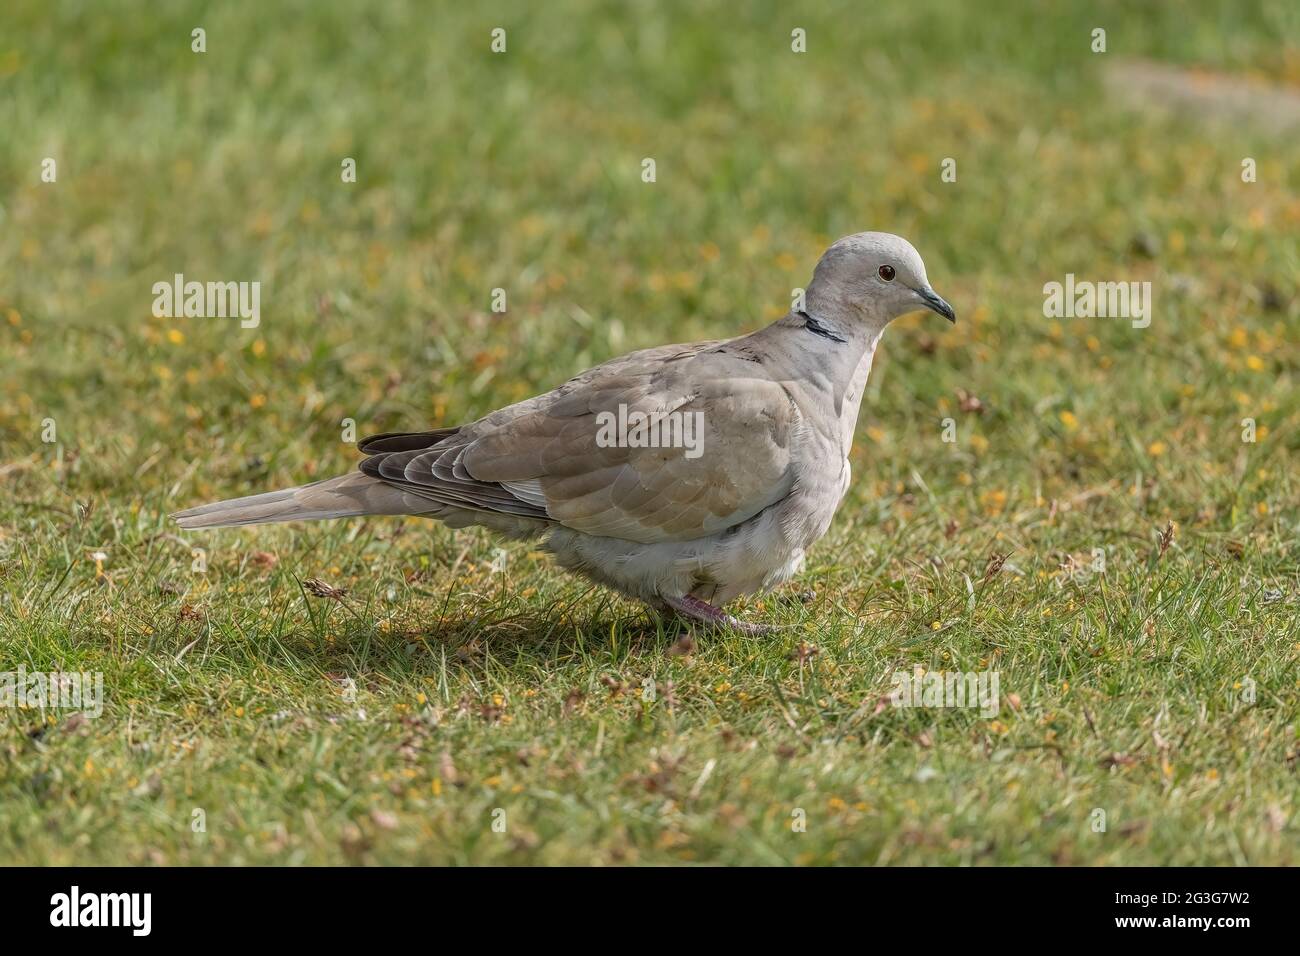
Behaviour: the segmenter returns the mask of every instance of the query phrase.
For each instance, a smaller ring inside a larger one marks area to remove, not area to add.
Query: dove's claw
[[[683,617],[720,627],[728,627],[750,635],[765,635],[774,633],[779,629],[774,626],[744,622],[704,601],[689,595],[679,597],[663,597],[664,603]]]

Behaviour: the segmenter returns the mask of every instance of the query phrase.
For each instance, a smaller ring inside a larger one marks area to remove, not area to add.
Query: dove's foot
[[[765,635],[774,633],[779,629],[771,625],[756,624],[745,622],[704,601],[689,595],[677,598],[664,596],[662,599],[666,605],[685,618],[722,627],[728,627],[750,635]]]

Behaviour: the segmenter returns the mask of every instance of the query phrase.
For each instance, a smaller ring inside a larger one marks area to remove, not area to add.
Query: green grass
[[[1113,57],[1148,58],[1294,89],[1300,84],[1300,19],[1292,2],[1059,4],[850,4],[417,4],[96,4],[16,0],[0,18],[0,669],[102,671],[107,701],[101,718],[0,709],[0,861],[23,863],[1298,863],[1298,549],[1300,178],[1295,141],[1261,127],[1123,110],[1103,92],[1102,72]],[[493,539],[408,518],[178,535],[164,515],[192,504],[326,476],[355,465],[340,422],[371,432],[469,420],[631,348],[745,332],[782,313],[828,240],[867,228],[910,237],[962,322],[910,316],[886,334],[859,423],[852,490],[797,587],[747,603],[741,614],[790,627],[772,640],[685,629],[567,577],[517,545],[497,574]],[[263,282],[261,327],[244,331],[233,319],[153,319],[151,285],[172,276]],[[1154,283],[1153,324],[1042,317],[1042,285],[1065,276]],[[997,670],[1003,710],[878,708],[895,669]],[[349,590],[342,603],[304,593],[311,577]],[[1067,554],[1086,569],[1103,548],[1105,573],[1062,571]],[[508,54],[488,52],[494,26],[508,28]],[[940,159],[958,159],[958,183],[939,182]],[[357,158],[359,183],[340,183],[340,160]],[[1088,51],[1093,27],[1108,28],[1108,53]],[[789,52],[793,27],[808,30],[809,53]],[[492,288],[508,290],[508,314],[489,312]],[[207,29],[207,54],[189,52],[192,27]],[[1258,159],[1258,183],[1240,181],[1242,157]],[[980,397],[983,413],[960,410],[958,389]],[[58,160],[57,183],[39,181],[44,156]],[[1156,536],[1172,520],[1177,536],[1162,556]],[[1257,443],[1240,440],[1243,417],[1262,427]],[[640,182],[645,156],[657,159],[658,182]],[[989,556],[1011,553],[1005,568],[985,578]]]

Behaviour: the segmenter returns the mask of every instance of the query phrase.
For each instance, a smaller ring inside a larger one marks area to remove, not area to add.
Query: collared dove
[[[754,333],[730,339],[641,350],[592,368],[546,394],[508,406],[472,423],[420,432],[383,434],[362,440],[359,471],[312,484],[210,504],[173,515],[184,529],[370,515],[416,515],[435,518],[454,528],[478,525],[514,538],[542,537],[560,565],[629,596],[695,620],[761,633],[769,628],[740,621],[720,609],[727,601],[781,584],[803,569],[806,550],[825,533],[850,481],[848,456],[873,353],[887,323],[904,314],[927,308],[955,322],[954,309],[931,289],[923,262],[909,242],[892,234],[868,232],[841,238],[820,257],[802,307]]]

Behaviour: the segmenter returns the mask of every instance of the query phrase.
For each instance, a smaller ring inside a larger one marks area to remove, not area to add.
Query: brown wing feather
[[[590,534],[647,542],[693,538],[715,533],[750,517],[784,497],[794,484],[789,445],[799,416],[784,388],[751,363],[714,354],[706,371],[694,359],[718,343],[671,346],[639,352],[595,368],[548,393],[501,410],[466,426],[415,433],[395,433],[364,440],[360,448],[371,456],[361,463],[361,471],[431,499],[460,507],[545,519]],[[598,443],[601,412],[617,416],[621,405],[628,412],[695,414],[701,424],[699,457],[689,457],[687,448],[636,448]]]

